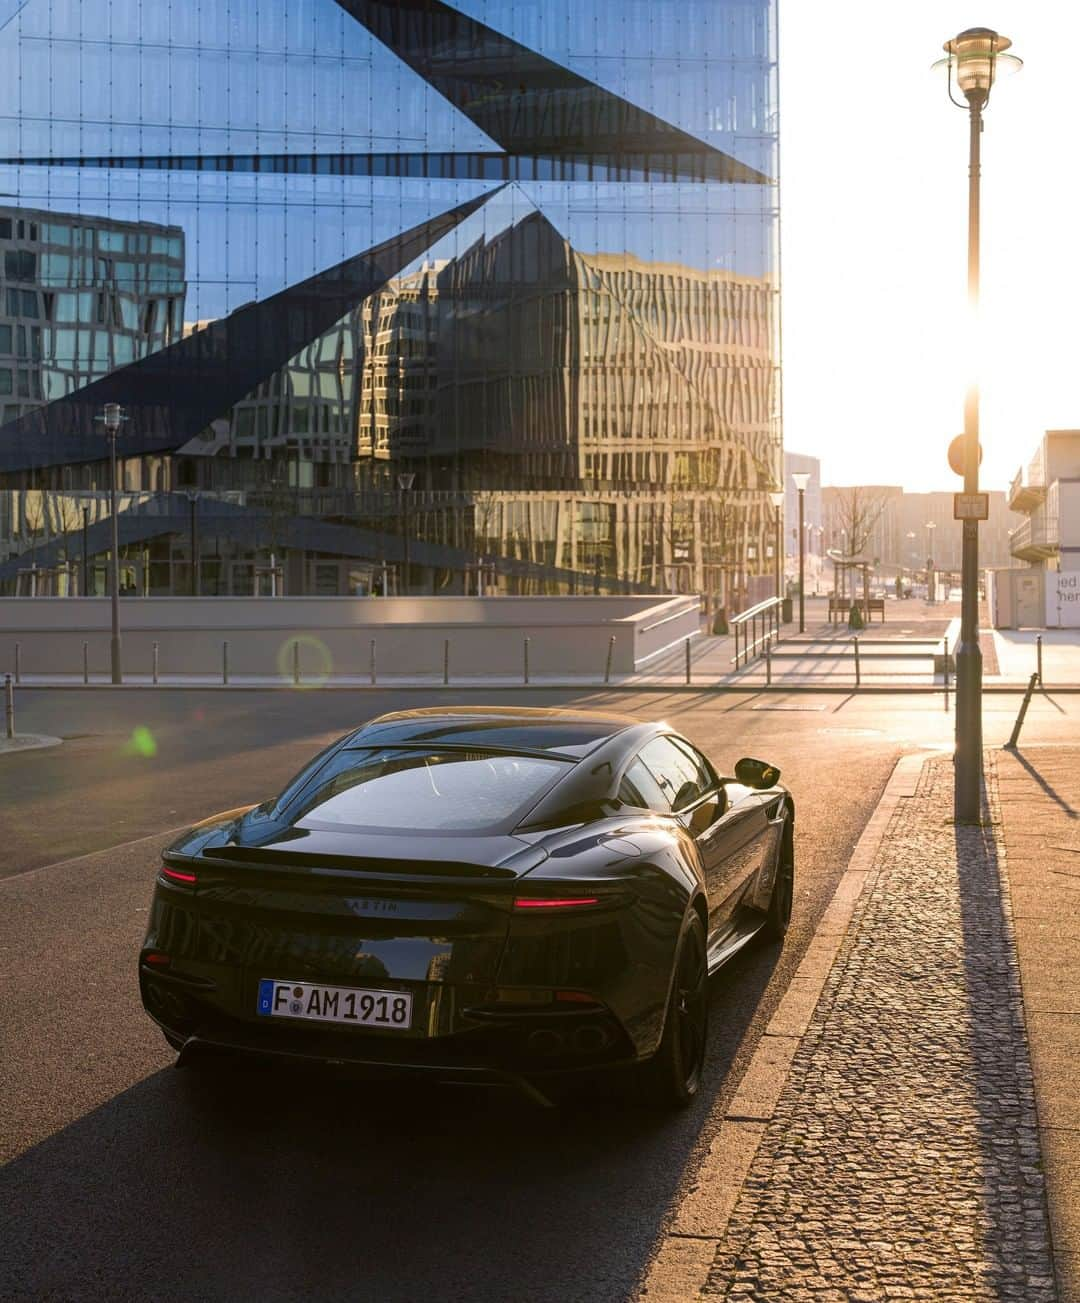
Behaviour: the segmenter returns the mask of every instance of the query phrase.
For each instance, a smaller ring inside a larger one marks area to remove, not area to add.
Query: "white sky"
[[[780,67],[784,416],[785,448],[821,457],[825,484],[892,483],[917,491],[961,487],[945,462],[948,441],[963,429],[965,354],[968,114],[949,104],[944,79],[928,71],[944,41],[967,27],[987,25],[1010,37],[1025,67],[994,87],[983,133],[981,418],[982,487],[1004,488],[1048,428],[1080,428],[1080,154],[1078,150],[1080,6],[1075,0],[905,0],[780,0]]]

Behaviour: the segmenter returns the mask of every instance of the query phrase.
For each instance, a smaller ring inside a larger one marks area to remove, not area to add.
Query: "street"
[[[9,1298],[623,1299],[633,1297],[681,1191],[685,1190],[901,753],[948,747],[953,720],[938,697],[668,693],[497,693],[485,701],[605,707],[672,721],[727,770],[744,753],[779,764],[799,806],[795,919],[783,949],[757,945],[712,982],[710,1055],[704,1093],[687,1113],[659,1118],[613,1099],[547,1113],[508,1091],[357,1082],[331,1073],[248,1068],[175,1071],[172,1053],[139,1007],[135,963],[160,848],[171,830],[221,809],[267,797],[330,738],[381,711],[454,700],[454,693],[32,692],[20,697],[20,729],[66,737],[62,747],[0,758],[4,833],[0,965],[6,985],[2,1062],[5,1233],[0,1251],[0,1293]],[[1025,745],[1076,736],[1075,698],[1037,698],[1027,716]],[[986,743],[1001,744],[1011,728],[1019,697],[986,699]]]

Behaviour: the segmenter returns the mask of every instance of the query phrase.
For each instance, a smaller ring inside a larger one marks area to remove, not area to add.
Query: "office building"
[[[458,590],[482,562],[501,588],[542,592],[633,587],[703,591],[731,608],[771,592],[773,514],[766,495],[782,478],[778,372],[776,0],[629,0],[613,12],[606,0],[314,0],[299,7],[203,0],[172,8],[146,0],[34,0],[0,29],[0,49],[23,73],[0,88],[0,184],[42,227],[62,211],[137,232],[79,292],[106,294],[114,331],[140,327],[143,338],[103,343],[82,323],[66,366],[0,423],[0,480],[13,488],[102,487],[102,441],[93,421],[105,401],[123,403],[131,418],[122,453],[131,490],[240,495],[247,512],[302,517],[363,530],[378,568],[406,529],[430,550],[413,550],[398,588]],[[265,544],[252,543],[252,574],[269,562]]]

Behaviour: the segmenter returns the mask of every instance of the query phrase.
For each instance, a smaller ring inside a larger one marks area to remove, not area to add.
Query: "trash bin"
[[[714,615],[712,625],[712,634],[723,636],[728,635],[729,627],[726,612],[726,607],[719,607]]]
[[[793,618],[793,604],[791,596],[782,598],[781,615],[782,623],[787,624],[792,622]]]

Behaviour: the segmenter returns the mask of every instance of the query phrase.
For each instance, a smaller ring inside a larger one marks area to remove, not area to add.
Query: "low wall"
[[[368,675],[374,639],[379,676],[442,675],[445,642],[450,641],[450,676],[522,675],[525,637],[529,640],[529,675],[603,676],[612,635],[612,673],[627,675],[672,645],[700,632],[698,598],[609,596],[484,598],[451,596],[379,598],[332,597],[238,598],[123,598],[120,604],[122,659],[125,674],[150,674],[154,642],[158,643],[161,675],[220,675],[223,642],[228,641],[230,674],[292,677],[293,645],[299,641],[303,676]],[[103,598],[0,598],[0,673],[13,670],[18,642],[22,674],[81,674],[84,640],[92,675],[109,669],[110,601]]]

